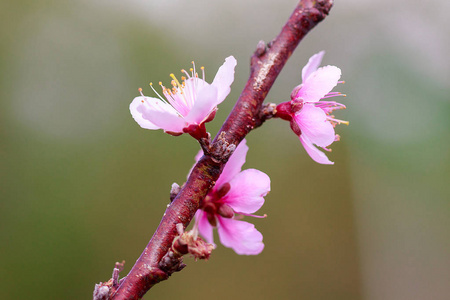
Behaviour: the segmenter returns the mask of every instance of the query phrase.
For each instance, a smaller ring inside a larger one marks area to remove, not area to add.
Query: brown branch
[[[251,59],[251,68],[250,77],[235,106],[211,145],[207,155],[203,156],[193,169],[186,183],[166,210],[159,226],[148,244],[128,275],[122,280],[117,290],[111,290],[110,300],[139,299],[154,285],[170,276],[172,271],[165,271],[160,268],[160,261],[170,249],[173,241],[177,234],[177,224],[182,223],[185,229],[188,226],[199,206],[200,202],[214,185],[233,150],[246,135],[253,129],[261,125],[274,109],[269,107],[262,108],[263,101],[286,62],[304,36],[316,25],[325,18],[333,4],[333,0],[302,0],[297,6],[278,36],[266,46],[264,42],[259,43],[256,50]]]

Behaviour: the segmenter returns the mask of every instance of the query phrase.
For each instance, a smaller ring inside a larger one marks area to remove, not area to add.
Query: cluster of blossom
[[[266,217],[253,215],[263,206],[264,198],[270,190],[270,178],[264,173],[254,169],[241,170],[249,148],[244,139],[234,151],[215,185],[201,203],[195,217],[194,232],[199,232],[207,242],[213,244],[213,228],[217,228],[220,241],[225,246],[233,249],[237,254],[252,255],[258,254],[264,249],[263,237],[253,224],[241,220],[243,216]],[[187,133],[197,139],[208,137],[204,124],[213,120],[218,106],[228,96],[234,77],[234,70],[237,63],[235,58],[230,55],[219,69],[212,83],[206,83],[204,67],[202,67],[202,79],[197,74],[194,62],[190,72],[182,70],[185,75],[181,79],[181,83],[172,73],[172,88],[167,88],[160,83],[165,99],[153,89],[158,98],[144,96],[140,88],[141,96],[135,98],[130,105],[130,110],[134,119],[142,128],[154,130],[161,129],[172,135]],[[327,147],[339,139],[334,130],[335,125],[348,122],[336,119],[330,114],[333,110],[346,108],[343,104],[332,101],[320,101],[343,94],[330,91],[340,82],[341,70],[334,66],[319,67],[324,53],[323,51],[312,56],[302,71],[302,84],[295,87],[291,94],[291,100],[280,104],[276,108],[275,116],[290,122],[291,128],[298,137],[306,151],[314,161],[323,164],[334,164],[316,146],[331,152]],[[203,154],[201,150],[196,157],[197,162]]]

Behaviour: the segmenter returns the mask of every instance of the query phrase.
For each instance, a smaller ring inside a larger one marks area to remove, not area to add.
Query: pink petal
[[[305,81],[303,81],[301,89],[298,92],[296,98],[302,98],[306,102],[317,102],[332,90],[337,84],[340,78],[341,74],[341,70],[334,66],[326,66],[316,70],[316,71],[309,75]]]
[[[216,107],[217,103],[217,92],[218,92],[216,87],[211,85],[204,85],[197,93],[196,99],[194,104],[189,113],[185,119],[189,124],[199,124],[206,119],[212,110]]]
[[[305,135],[301,134],[300,136],[300,140],[305,149],[311,158],[318,163],[323,164],[334,164],[334,162],[331,162],[324,153],[314,146],[312,143]]]
[[[240,172],[242,167],[245,162],[247,152],[249,148],[246,144],[246,140],[244,138],[237,147],[227,163],[224,168],[222,173],[219,178],[216,182],[215,189],[220,188],[222,184],[228,182],[236,175]]]
[[[186,122],[183,119],[170,104],[163,102],[160,99],[148,97],[136,97],[130,105],[130,110],[134,118],[141,126],[144,125],[149,129],[163,129],[167,131],[178,132],[183,132],[182,130],[185,126]],[[139,123],[142,119],[146,121],[142,125]]]
[[[301,135],[305,135],[311,142],[321,147],[326,147],[333,143],[335,139],[335,132],[333,127],[329,121],[327,121],[327,117],[325,113],[322,109],[315,106],[311,104],[305,104],[301,110],[293,117],[301,130]]]
[[[220,67],[212,83],[212,85],[217,87],[218,91],[217,103],[214,105],[216,106],[222,102],[226,98],[230,91],[230,87],[234,80],[235,67],[237,63],[236,59],[232,56],[228,56],[225,60],[224,64]]]
[[[214,244],[213,237],[213,229],[212,225],[208,222],[207,216],[205,212],[201,210],[197,210],[195,217],[198,227],[199,232],[208,243]]]
[[[144,97],[141,96],[134,98],[129,108],[133,118],[142,128],[149,129],[153,130],[160,129],[160,127],[154,124],[144,117],[146,114],[145,112],[149,109],[147,104],[145,103],[148,101],[153,101],[148,98],[150,97]],[[144,101],[144,103],[141,102]]]
[[[229,182],[231,186],[230,191],[225,195],[223,199],[225,203],[232,207],[235,212],[250,214],[259,210],[264,203],[264,197],[270,190],[270,180],[269,176],[259,170],[251,169],[247,169],[234,176],[232,180]]]
[[[146,116],[148,119],[150,121],[164,130],[167,131],[182,133],[184,128],[187,124],[184,118],[173,112],[169,110],[162,110],[160,111],[149,111]],[[170,105],[160,102],[161,105],[162,103],[165,107],[169,107],[173,109]]]
[[[262,252],[264,245],[262,242],[263,238],[262,234],[257,230],[253,224],[247,222],[231,219],[227,219],[220,217],[218,217],[219,222],[218,226],[218,230],[219,236],[221,243],[225,246],[233,249],[237,254],[242,255],[256,255]]]
[[[314,72],[316,71],[320,64],[325,53],[325,51],[322,51],[318,53],[311,56],[308,62],[302,70],[302,82],[305,82],[308,77]]]

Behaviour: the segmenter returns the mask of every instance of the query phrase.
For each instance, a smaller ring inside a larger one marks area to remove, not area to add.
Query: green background
[[[207,128],[214,136],[231,109],[247,79],[249,58],[259,40],[270,41],[277,34],[294,7],[297,1],[110,1],[8,1],[0,2],[0,258],[0,299],[91,299],[94,283],[109,280],[115,261],[126,260],[124,276],[138,257],[156,228],[167,204],[172,182],[183,183],[199,148],[190,136],[172,137],[161,132],[141,129],[131,117],[128,107],[140,87],[150,96],[149,81],[170,83],[170,74],[189,67],[191,59],[205,67],[209,82],[226,56],[234,55],[238,62],[233,90]],[[318,165],[309,158],[286,121],[272,120],[250,134],[247,139],[250,148],[244,168],[256,168],[270,175],[272,190],[259,213],[267,213],[269,218],[252,220],[264,236],[265,249],[259,256],[238,256],[231,250],[219,245],[208,262],[186,258],[187,268],[154,287],[144,299],[365,299],[446,299],[450,293],[450,187],[450,86],[450,25],[446,13],[450,8],[447,0],[412,5],[410,1],[337,1],[329,17],[306,37],[290,60],[266,100],[277,103],[288,100],[291,90],[300,83],[301,69],[312,54],[326,49],[324,63],[341,67],[346,83],[335,88],[349,96],[341,99],[349,109],[335,112],[338,118],[350,121],[350,126],[337,126],[342,141],[333,144],[330,156],[335,166]]]

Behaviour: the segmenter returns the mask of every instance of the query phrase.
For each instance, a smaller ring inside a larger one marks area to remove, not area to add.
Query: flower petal
[[[333,127],[331,123],[327,121],[327,117],[325,113],[322,109],[315,106],[311,104],[305,104],[301,110],[294,116],[296,122],[299,126],[301,131],[301,135],[305,135],[311,142],[321,147],[326,147],[333,143],[335,139],[335,132]]]
[[[246,144],[246,140],[244,138],[240,143],[235,150],[226,164],[218,180],[217,180],[214,188],[219,189],[224,183],[228,182],[236,175],[240,172],[242,167],[245,162],[247,152],[249,148]]]
[[[146,102],[151,100],[147,99],[150,97],[144,97],[141,96],[134,98],[129,108],[133,118],[142,128],[149,129],[153,130],[160,129],[160,127],[154,124],[147,119],[145,117],[146,113],[145,112],[150,108],[147,108],[148,104]]]
[[[228,56],[225,60],[224,64],[220,67],[212,83],[212,85],[217,87],[218,91],[217,103],[214,105],[216,106],[222,102],[226,98],[230,91],[230,87],[234,80],[235,67],[237,64],[237,60],[232,56]]]
[[[218,226],[218,230],[219,236],[221,243],[225,246],[233,249],[237,254],[242,255],[256,255],[262,252],[264,245],[262,242],[263,238],[262,234],[257,230],[253,224],[246,222],[237,220],[218,217],[219,222]]]
[[[302,70],[302,82],[305,82],[308,77],[314,72],[316,71],[320,64],[325,53],[325,51],[322,51],[318,53],[311,56],[308,62],[304,67]]]
[[[332,90],[337,84],[340,78],[341,74],[341,70],[334,66],[326,66],[318,69],[307,77],[305,81],[303,81],[301,89],[298,92],[296,98],[302,98],[306,102],[317,102]]]
[[[166,131],[179,132],[184,132],[181,130],[185,127],[186,123],[183,119],[170,104],[163,102],[159,99],[150,97],[136,97],[130,105],[130,110],[134,118],[141,127],[149,129],[162,129]]]
[[[208,243],[213,244],[214,244],[213,237],[213,228],[211,224],[209,222],[207,218],[207,214],[203,211],[198,209],[195,215],[195,218],[198,225],[198,229],[200,233]]]
[[[177,133],[183,133],[183,128],[187,126],[185,119],[176,113],[174,113],[174,109],[168,104],[161,102],[157,104],[168,109],[166,110],[157,110],[149,111],[146,116],[147,116],[148,120],[158,126],[165,131],[169,131]]]
[[[311,158],[318,163],[323,164],[334,164],[334,162],[331,162],[324,153],[314,146],[312,143],[305,135],[301,134],[300,136],[300,140],[305,149]]]
[[[232,207],[236,213],[243,213],[250,214],[259,210],[264,203],[264,197],[270,190],[270,179],[268,175],[256,169],[247,169],[234,176],[230,183],[231,187],[228,193],[223,198],[224,203],[225,203]]]
[[[217,87],[211,85],[205,84],[197,93],[194,105],[193,106],[188,114],[185,119],[189,124],[199,124],[206,119],[211,112],[217,105]]]

